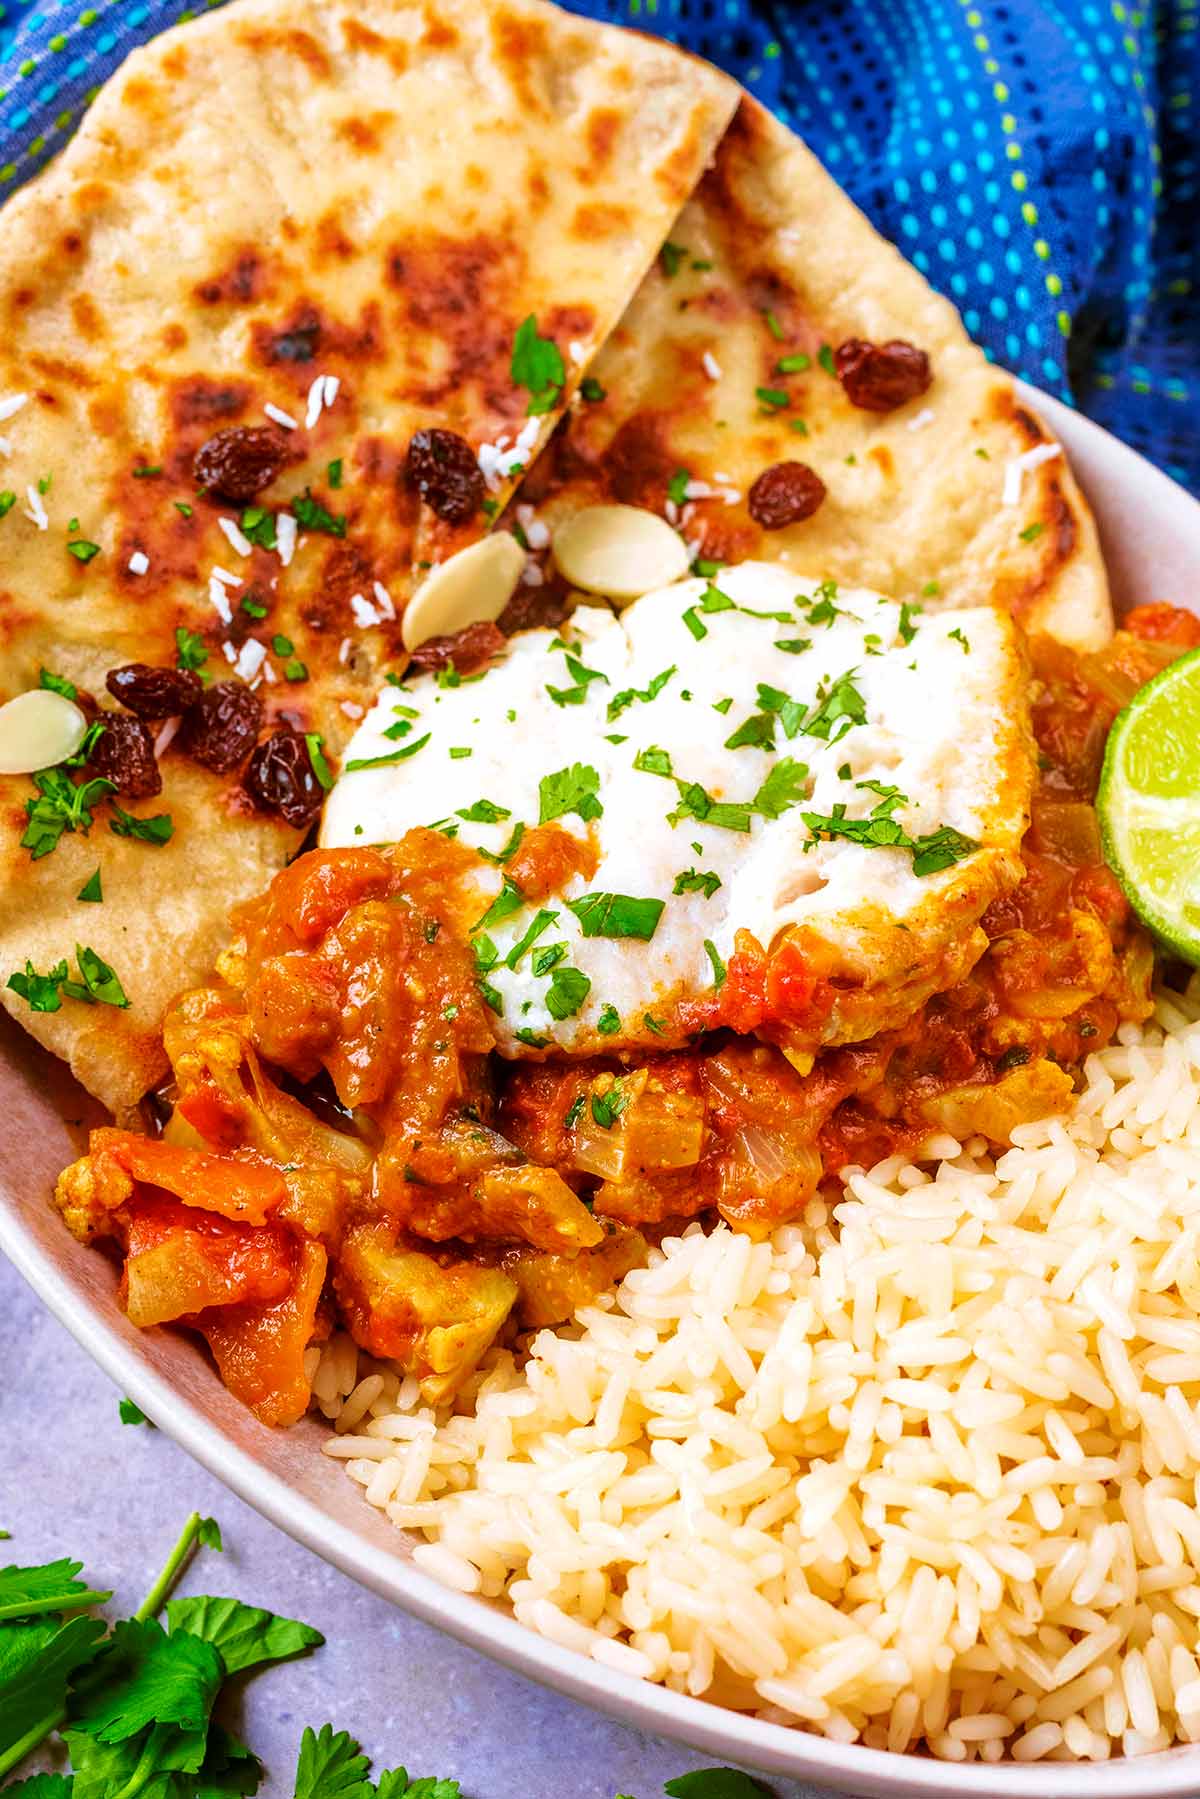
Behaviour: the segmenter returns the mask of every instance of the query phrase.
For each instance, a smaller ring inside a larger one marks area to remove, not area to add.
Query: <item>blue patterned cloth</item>
[[[1200,0],[789,0],[574,0],[575,11],[660,32],[724,66],[799,131],[868,215],[961,310],[968,329],[996,361],[1079,406],[1183,482],[1200,492]],[[98,86],[134,45],[196,12],[178,0],[119,0],[86,10],[57,0],[12,0],[0,17],[0,194],[28,178],[69,136]]]

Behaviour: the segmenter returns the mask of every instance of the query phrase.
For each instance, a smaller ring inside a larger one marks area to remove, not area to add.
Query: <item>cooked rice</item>
[[[506,1596],[523,1623],[609,1667],[835,1738],[962,1761],[1137,1755],[1200,1735],[1200,976],[1185,996],[1161,994],[1155,1021],[1090,1059],[1075,1115],[1020,1128],[1015,1148],[994,1159],[981,1141],[950,1145],[935,1171],[896,1158],[845,1176],[845,1196],[759,1244],[725,1230],[688,1229],[563,1332],[534,1335],[525,1362],[494,1349],[452,1412],[422,1406],[414,1380],[372,1365],[339,1336],[320,1354],[314,1392],[340,1433],[325,1446],[397,1525],[424,1539],[413,1555],[425,1571],[459,1590]]]

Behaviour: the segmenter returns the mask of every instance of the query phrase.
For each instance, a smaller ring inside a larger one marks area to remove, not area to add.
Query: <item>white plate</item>
[[[6,1019],[0,1033],[0,1115],[6,1120],[5,1167],[0,1177],[0,1246],[48,1306],[117,1384],[212,1473],[289,1534],[366,1586],[516,1670],[647,1731],[666,1735],[720,1759],[815,1782],[868,1799],[929,1799],[932,1795],[1008,1799],[1161,1799],[1200,1788],[1200,1747],[1104,1764],[953,1764],[835,1744],[814,1735],[765,1724],[612,1672],[523,1628],[493,1604],[444,1589],[413,1567],[403,1538],[365,1501],[339,1465],[318,1453],[324,1430],[310,1419],[289,1433],[270,1431],[229,1396],[193,1340],[167,1330],[143,1333],[130,1326],[116,1304],[116,1272],[103,1257],[72,1240],[46,1201],[56,1174],[79,1150],[65,1117],[79,1121],[85,1102],[19,1029]],[[1200,610],[1200,504],[1115,439],[1044,395],[1026,394],[1059,433],[1097,514],[1118,609],[1164,599]]]

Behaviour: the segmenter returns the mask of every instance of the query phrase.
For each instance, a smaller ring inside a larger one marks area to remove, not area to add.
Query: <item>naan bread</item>
[[[1001,603],[1025,626],[1080,649],[1097,648],[1112,632],[1111,608],[1094,523],[1061,453],[1009,473],[1015,460],[1055,440],[968,337],[955,310],[878,234],[799,140],[752,100],[745,98],[711,168],[671,233],[670,243],[591,370],[607,398],[581,402],[521,494],[548,524],[595,501],[616,500],[663,510],[671,476],[682,469],[712,492],[682,509],[681,527],[698,555],[730,562],[773,558],[932,607]],[[908,341],[929,355],[934,378],[927,392],[892,413],[856,409],[820,357],[851,337]],[[819,474],[828,496],[810,519],[766,532],[748,514],[746,496],[757,475],[781,460],[802,460]],[[780,358],[809,356],[803,372],[779,372]],[[762,387],[788,396],[786,407],[760,401]]]
[[[218,677],[229,659],[258,683],[271,717],[320,734],[335,752],[373,698],[379,671],[400,653],[398,623],[414,568],[489,527],[484,512],[448,533],[403,482],[402,464],[414,428],[442,425],[479,446],[512,443],[525,426],[532,456],[628,301],[706,163],[738,96],[733,83],[660,42],[579,20],[534,0],[243,0],[212,18],[169,32],[128,59],[59,160],[7,205],[0,277],[0,396],[29,398],[0,428],[11,443],[0,482],[19,497],[0,525],[0,699],[36,685],[43,665],[101,697],[106,670],[131,661],[173,665],[178,626],[201,634]],[[114,837],[103,804],[89,836],[70,835],[37,863],[19,845],[30,780],[0,779],[0,982],[28,959],[45,971],[82,941],[113,965],[132,1003],[126,1012],[67,999],[58,1013],[33,1013],[7,990],[4,1003],[112,1109],[131,1105],[165,1067],[157,1030],[168,997],[204,976],[225,933],[230,905],[260,890],[299,841],[299,833],[253,811],[233,776],[209,776],[175,749],[163,755],[164,794],[129,809],[173,815],[175,835],[165,848]],[[268,404],[298,422],[282,432],[290,462],[256,502],[276,513],[308,488],[345,533],[303,532],[291,566],[262,546],[243,556],[219,526],[242,509],[194,494],[194,452],[221,427],[265,423]],[[528,421],[529,392],[509,375],[514,333],[531,313],[567,364],[559,405]],[[99,864],[104,903],[78,903],[75,894]],[[209,599],[214,565],[243,583]],[[67,539],[100,546],[92,561],[76,560]],[[495,481],[494,504],[502,506],[513,476]]]

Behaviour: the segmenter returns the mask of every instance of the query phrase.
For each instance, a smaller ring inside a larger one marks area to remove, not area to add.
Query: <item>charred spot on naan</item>
[[[253,246],[246,246],[238,250],[224,270],[198,283],[195,288],[196,297],[206,307],[221,305],[241,305],[262,299],[267,295],[270,284],[269,265],[259,249]]]

